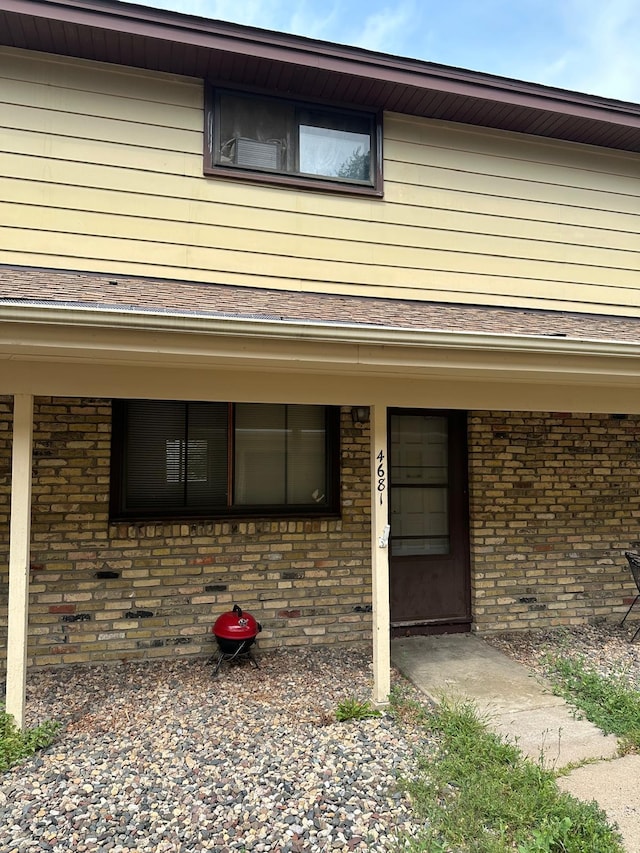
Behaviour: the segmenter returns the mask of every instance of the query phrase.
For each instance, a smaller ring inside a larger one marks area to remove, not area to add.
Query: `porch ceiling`
[[[307,402],[350,405],[355,403],[397,406],[605,412],[640,412],[640,342],[631,342],[381,327],[220,318],[11,305],[3,303],[0,326],[0,393],[100,397],[137,397]]]

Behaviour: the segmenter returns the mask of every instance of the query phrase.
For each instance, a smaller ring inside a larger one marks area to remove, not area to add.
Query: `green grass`
[[[585,717],[607,734],[614,734],[620,739],[621,753],[640,752],[640,692],[631,688],[622,672],[615,673],[604,677],[588,666],[582,658],[575,658],[548,656],[546,663],[555,691]]]
[[[335,715],[337,721],[341,722],[351,720],[358,720],[380,716],[380,712],[372,706],[370,701],[366,700],[362,701],[354,698],[348,698],[343,700],[338,704]]]
[[[516,746],[489,732],[472,705],[444,702],[424,720],[437,744],[436,756],[431,752],[419,761],[412,779],[403,782],[411,795],[416,813],[424,822],[425,830],[419,840],[407,841],[401,849],[419,853],[588,853],[624,853],[619,836],[608,823],[604,814],[595,803],[584,803],[558,790],[554,773],[525,758]]]
[[[3,772],[22,759],[31,756],[38,750],[48,746],[54,741],[60,727],[58,723],[47,721],[39,726],[23,731],[17,728],[11,715],[5,712],[4,708],[0,705],[0,772]]]

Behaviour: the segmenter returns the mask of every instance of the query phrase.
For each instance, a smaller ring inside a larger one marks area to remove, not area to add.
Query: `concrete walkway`
[[[560,787],[579,798],[597,801],[612,821],[618,824],[628,853],[640,853],[640,755],[617,758],[617,739],[613,736],[605,736],[589,722],[574,719],[572,712],[563,700],[555,696],[538,675],[470,633],[427,637],[415,637],[393,640],[391,648],[392,662],[417,688],[435,702],[445,697],[470,699],[475,704],[489,728],[517,744],[524,754],[554,770],[587,760],[597,761],[578,768],[557,780]]]

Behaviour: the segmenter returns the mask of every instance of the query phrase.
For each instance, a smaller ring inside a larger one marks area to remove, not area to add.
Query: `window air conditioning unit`
[[[235,140],[233,161],[235,165],[276,170],[281,170],[281,160],[282,144],[277,141],[271,141],[263,142],[247,138],[240,137]]]

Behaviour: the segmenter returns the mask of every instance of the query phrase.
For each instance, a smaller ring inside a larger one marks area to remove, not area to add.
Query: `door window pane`
[[[447,554],[449,547],[448,487],[428,488],[400,487],[391,490],[391,508],[392,551],[394,555],[423,554]]]
[[[447,421],[445,417],[439,416],[392,416],[391,427],[391,447],[392,453],[391,472],[392,484],[426,483],[435,484],[446,484],[448,479],[448,442]]]
[[[393,557],[404,556],[419,556],[442,555],[449,553],[449,541],[448,537],[442,537],[440,538],[424,538],[393,540],[391,547]]]
[[[425,535],[430,536],[448,535],[448,491],[447,487],[431,488],[404,488],[400,487],[393,490],[391,497],[391,506],[392,526],[394,537]]]
[[[446,417],[435,415],[394,415],[391,419],[391,492],[390,499],[392,554],[396,556],[447,554],[450,548],[449,528],[448,447],[448,427]]]

